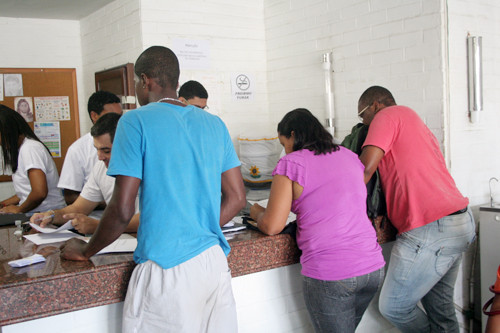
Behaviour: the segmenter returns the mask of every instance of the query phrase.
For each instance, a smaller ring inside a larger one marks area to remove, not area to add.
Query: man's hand
[[[75,229],[79,232],[83,234],[91,234],[95,232],[99,223],[99,220],[94,219],[80,213],[68,213],[70,214],[65,214],[64,213],[63,218],[68,220],[72,220],[72,224]]]
[[[69,240],[61,247],[61,257],[64,259],[68,260],[81,261],[85,261],[89,259],[87,257],[83,255],[83,252],[87,243],[82,240],[75,238],[73,238]]]
[[[11,205],[4,207],[0,209],[0,213],[22,213],[21,208],[19,206],[15,205]]]
[[[54,216],[54,212],[52,211],[49,211],[41,213],[36,213],[30,218],[30,222],[36,224],[41,226],[39,227],[45,227],[50,223],[53,221]]]

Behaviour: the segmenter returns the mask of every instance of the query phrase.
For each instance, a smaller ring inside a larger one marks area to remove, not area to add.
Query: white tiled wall
[[[442,142],[443,134],[442,110],[444,97],[442,45],[442,1],[429,0],[381,1],[318,0],[314,1],[273,0],[264,2],[265,12],[269,94],[273,96],[269,103],[272,120],[277,123],[286,112],[297,107],[308,107],[319,119],[325,119],[323,99],[324,83],[321,61],[323,53],[333,52],[333,75],[336,111],[336,133],[342,139],[356,122],[357,101],[362,92],[371,85],[382,85],[392,91],[398,103],[414,107]]]
[[[81,28],[82,59],[84,71],[84,84],[83,88],[87,99],[95,90],[95,77],[93,73],[131,62],[133,63],[143,49],[140,16],[140,0],[116,0],[93,13],[80,21]],[[92,125],[85,105],[85,117],[81,118],[85,123],[87,133]]]
[[[500,136],[498,131],[500,123],[500,101],[498,92],[500,91],[500,68],[498,61],[500,54],[500,24],[497,18],[500,14],[500,3],[494,0],[481,0],[472,2],[468,1],[455,0],[448,3],[449,19],[449,69],[450,141],[451,171],[458,185],[469,197],[472,205],[476,206],[489,202],[488,180],[491,176],[500,179]],[[467,59],[466,40],[467,34],[474,36],[482,36],[483,82],[483,110],[479,123],[475,124],[470,123],[467,116],[468,109],[467,76]],[[500,202],[500,183],[493,182],[492,187],[496,200]]]
[[[250,130],[260,129],[268,127],[269,121],[266,64],[265,33],[263,15],[263,1],[227,0],[213,1],[193,0],[181,2],[173,0],[141,0],[141,14],[144,48],[154,45],[163,45],[173,47],[175,39],[208,41],[209,67],[205,69],[186,69],[181,67],[180,84],[190,79],[199,81],[205,86],[209,94],[208,104],[210,108],[209,111],[218,115],[224,120],[233,138]],[[254,78],[250,85],[255,95],[252,101],[234,101],[231,96],[231,76],[236,73],[248,73]],[[272,134],[276,133],[273,125]]]

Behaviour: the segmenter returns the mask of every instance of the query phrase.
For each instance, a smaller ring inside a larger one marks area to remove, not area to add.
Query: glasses
[[[209,106],[208,105],[201,107],[203,106],[197,106],[199,105],[191,104],[194,106],[204,110],[209,110]]]
[[[372,105],[370,104],[368,105],[364,108],[358,113],[358,117],[362,120],[363,119],[362,114]]]

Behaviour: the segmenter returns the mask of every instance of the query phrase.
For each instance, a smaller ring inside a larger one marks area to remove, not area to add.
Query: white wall
[[[1,67],[28,68],[76,68],[79,114],[80,119],[86,115],[86,101],[82,89],[83,83],[82,54],[82,50],[80,42],[80,25],[79,21],[10,18],[0,17],[0,39],[2,43]]]
[[[93,13],[80,21],[81,29],[82,58],[84,71],[84,75],[83,79],[84,83],[83,90],[87,101],[91,94],[95,92],[95,77],[93,73],[131,62],[134,63],[139,54],[143,51],[141,23],[140,20],[140,0],[116,0]],[[83,132],[88,132],[91,126],[91,122],[85,105],[85,116],[80,117],[82,126],[87,129]]]
[[[469,198],[473,206],[489,203],[489,194],[488,181],[491,176],[500,179],[500,136],[498,132],[500,121],[500,101],[498,93],[500,89],[500,66],[498,62],[500,55],[500,3],[494,0],[480,0],[476,1],[455,0],[448,1],[449,23],[449,67],[450,143],[451,171],[458,186]],[[479,123],[474,124],[470,123],[468,117],[467,59],[466,38],[468,33],[474,36],[482,36],[483,54],[483,111]],[[493,182],[492,189],[500,203],[500,183]]]
[[[385,0],[321,0],[313,1],[271,0],[264,3],[265,13],[269,95],[274,97],[269,102],[273,122],[278,122],[285,113],[296,107],[308,107],[319,119],[324,120],[324,82],[321,64],[322,54],[333,51],[333,75],[336,111],[336,134],[342,139],[357,121],[357,101],[362,92],[371,85],[383,85],[393,93],[398,104],[407,105],[415,109],[442,142],[443,136],[442,112],[443,108],[443,56],[441,48],[442,38],[442,10],[440,1],[430,0],[389,1]]]
[[[196,0],[184,1],[166,0],[141,0],[141,14],[144,48],[154,45],[164,45],[172,48],[175,39],[180,39],[208,41],[209,49],[209,68],[196,70],[181,68],[180,84],[191,79],[199,81],[205,86],[209,94],[208,104],[210,109],[208,111],[219,115],[227,125],[233,138],[245,131],[267,127],[269,123],[267,78],[266,73],[265,33],[263,15],[263,1],[227,0],[210,1]],[[255,96],[252,101],[238,102],[231,99],[231,73],[242,72],[252,74],[256,82],[252,82]]]

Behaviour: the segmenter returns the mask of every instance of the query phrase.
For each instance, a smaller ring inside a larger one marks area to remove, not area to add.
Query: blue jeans
[[[303,276],[303,292],[306,306],[316,332],[332,332],[347,333],[354,332],[371,300],[380,288],[384,278],[384,267],[371,273],[361,276],[335,281],[329,281],[319,280]]]
[[[392,250],[385,281],[382,288],[379,303],[379,307],[381,314],[403,332],[459,332],[454,303],[454,287],[462,254],[475,239],[475,226],[472,214],[469,209],[464,213],[456,215],[446,216],[427,225],[404,233],[398,236]],[[423,305],[425,312],[416,305],[420,300]]]

